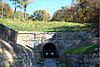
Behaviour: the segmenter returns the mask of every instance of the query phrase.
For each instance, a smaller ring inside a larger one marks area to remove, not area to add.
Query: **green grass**
[[[86,30],[85,24],[78,23],[74,22],[76,23],[68,22],[59,22],[55,21],[51,22],[41,21],[32,21],[30,20],[26,21],[18,20],[18,19],[14,21],[10,19],[0,19],[0,23],[1,23],[8,27],[18,31],[28,31],[41,32],[60,32],[73,31],[79,31]]]
[[[87,54],[92,53],[95,48],[99,48],[99,45],[97,44],[95,45],[83,46],[84,47],[77,48],[66,50],[65,49],[65,54]]]
[[[61,66],[62,67],[68,67],[66,64],[62,63]]]

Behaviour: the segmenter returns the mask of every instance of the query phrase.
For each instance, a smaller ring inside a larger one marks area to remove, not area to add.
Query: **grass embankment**
[[[93,52],[95,48],[99,48],[99,45],[97,44],[93,45],[85,46],[82,47],[71,49],[65,51],[65,54],[88,54]]]
[[[0,23],[4,24],[6,26],[15,30],[22,31],[28,31],[41,32],[60,32],[73,31],[79,31],[86,30],[85,24],[78,23],[74,22],[76,23],[68,22],[60,22],[54,21],[56,22],[52,21],[54,22],[39,21],[30,21],[32,20],[24,21],[18,20],[18,19],[14,21],[10,19],[0,19]]]

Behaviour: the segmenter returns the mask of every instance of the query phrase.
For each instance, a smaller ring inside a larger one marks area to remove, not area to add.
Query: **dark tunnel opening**
[[[54,44],[50,43],[46,43],[43,47],[43,57],[46,58],[57,58],[57,53],[56,46]]]

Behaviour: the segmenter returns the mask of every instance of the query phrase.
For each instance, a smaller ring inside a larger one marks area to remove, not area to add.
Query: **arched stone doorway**
[[[43,58],[57,58],[57,53],[56,46],[54,44],[50,43],[46,43],[43,47],[42,49],[43,51]]]

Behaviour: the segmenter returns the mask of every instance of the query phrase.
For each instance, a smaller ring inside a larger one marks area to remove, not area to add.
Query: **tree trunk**
[[[16,0],[15,3],[15,7],[14,11],[13,20],[17,19],[16,18]]]
[[[4,18],[4,8],[2,7],[2,13],[1,18]],[[3,7],[4,1],[4,0],[2,0],[2,5]]]
[[[24,18],[26,21],[26,4],[24,7]]]
[[[77,23],[78,21],[78,5],[77,7]]]
[[[2,13],[1,18],[4,18],[4,8],[2,8]]]

